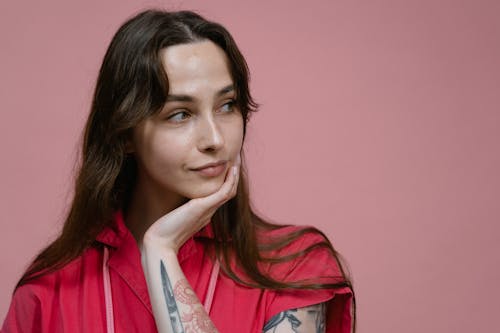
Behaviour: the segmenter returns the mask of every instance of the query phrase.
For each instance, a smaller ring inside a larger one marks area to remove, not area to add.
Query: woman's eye
[[[229,112],[233,111],[235,103],[235,102],[236,101],[232,100],[226,103],[222,106],[223,109]]]
[[[182,112],[178,112],[172,115],[167,118],[169,120],[173,120],[175,122],[179,122],[185,119],[185,118],[181,116],[185,115],[188,115],[188,113],[184,111],[180,111]]]
[[[181,111],[176,113],[175,113],[166,118],[168,119],[167,120],[175,122],[181,122],[187,118],[191,116],[190,115],[189,113],[185,111]],[[236,102],[235,100],[231,100],[222,105],[222,111],[225,112],[229,113],[234,111],[235,106]]]

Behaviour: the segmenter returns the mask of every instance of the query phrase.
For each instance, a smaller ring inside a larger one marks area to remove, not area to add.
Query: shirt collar
[[[113,213],[113,220],[111,225],[106,227],[100,232],[96,238],[97,241],[107,246],[114,248],[110,253],[108,263],[109,267],[117,273],[129,286],[146,307],[151,314],[153,314],[148,293],[147,285],[144,274],[140,274],[143,270],[141,263],[141,254],[133,235],[127,227],[125,223],[122,211],[120,210]],[[213,231],[210,223],[190,238],[182,245],[178,252],[178,257],[179,263],[183,263],[189,258],[197,253],[199,245],[196,245],[195,238],[202,237],[206,237],[213,238]]]
[[[112,225],[107,226],[97,235],[96,240],[104,244],[115,248],[119,247],[123,240],[130,231],[129,231],[124,222],[123,215],[121,209],[113,214],[113,220]]]

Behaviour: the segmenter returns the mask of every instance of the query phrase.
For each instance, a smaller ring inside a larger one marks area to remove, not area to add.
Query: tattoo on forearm
[[[309,332],[315,331],[317,333],[325,333],[325,325],[326,303],[320,303],[311,306],[295,309],[286,310],[272,317],[264,327],[262,332],[269,333],[274,333],[280,328],[291,328],[292,331],[296,333]]]
[[[182,321],[184,325],[189,332],[202,333],[206,333],[217,332],[217,330],[203,307],[200,303],[195,293],[186,279],[178,281],[175,286],[174,291],[175,296],[178,301],[185,304],[189,307],[188,311],[184,312],[182,316]]]
[[[266,332],[270,330],[273,330],[270,332],[275,332],[278,326],[286,320],[289,322],[294,332],[298,332],[295,330],[301,325],[301,321],[298,319],[296,317],[292,312],[297,312],[297,309],[292,309],[279,313],[271,318],[268,323],[264,326],[263,331]]]
[[[217,331],[202,305],[200,303],[194,291],[186,279],[178,280],[173,290],[163,262],[161,262],[161,274],[164,294],[167,301],[167,306],[174,333],[188,332],[197,333],[216,333]],[[182,309],[184,309],[181,313],[177,306],[178,303],[185,305]]]
[[[175,333],[183,333],[184,329],[181,322],[180,313],[175,299],[173,290],[164,265],[162,260],[160,264],[161,275],[163,290],[169,315],[172,328]]]
[[[316,324],[316,333],[322,333],[326,332],[326,303],[321,303],[315,305],[308,310],[306,311],[315,318],[314,319],[314,320]]]

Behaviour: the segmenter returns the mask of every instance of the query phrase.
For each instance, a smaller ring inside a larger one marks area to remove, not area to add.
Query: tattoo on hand
[[[273,333],[280,329],[289,328],[296,333],[308,332],[325,333],[325,325],[326,303],[320,303],[311,306],[295,309],[286,310],[272,317],[264,327],[262,332],[269,333]]]
[[[184,331],[181,321],[179,310],[175,299],[173,290],[164,265],[162,260],[160,264],[161,277],[164,295],[166,300],[166,303],[171,323],[173,331],[176,333],[183,333]]]

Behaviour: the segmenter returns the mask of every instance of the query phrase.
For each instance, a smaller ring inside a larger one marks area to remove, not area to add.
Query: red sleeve
[[[282,291],[268,290],[268,302],[265,321],[266,323],[275,315],[286,310],[303,307],[328,301],[327,307],[326,328],[326,333],[350,333],[352,324],[351,311],[352,291],[347,287],[339,289],[303,290],[286,290]],[[336,283],[342,275],[335,257],[325,248],[317,248],[303,256],[288,262],[275,265],[271,268],[270,275],[280,280],[288,282],[311,278],[322,283]],[[320,235],[307,234],[286,249],[286,254],[293,253],[323,240]]]
[[[41,305],[39,299],[35,294],[30,285],[24,285],[16,289],[12,298],[10,306],[2,327],[1,332],[4,333],[31,332],[41,332]]]

